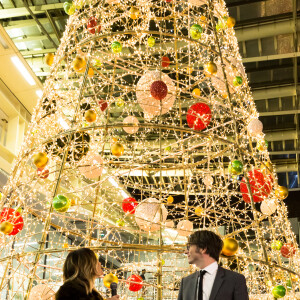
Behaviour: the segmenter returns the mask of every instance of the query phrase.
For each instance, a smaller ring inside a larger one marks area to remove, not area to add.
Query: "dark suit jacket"
[[[223,268],[219,266],[217,272],[216,277],[214,282],[209,300],[249,300],[246,283],[245,277],[240,274]],[[178,300],[195,300],[196,298],[197,286],[198,272],[196,272],[182,279],[180,288],[178,296]]]
[[[95,290],[91,291],[93,292],[89,294],[87,294],[85,288],[77,282],[74,280],[75,281],[66,282],[63,284],[57,292],[55,296],[55,300],[103,300],[102,296]]]

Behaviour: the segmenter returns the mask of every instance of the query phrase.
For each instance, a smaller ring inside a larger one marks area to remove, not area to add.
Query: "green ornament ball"
[[[274,250],[280,250],[283,245],[283,243],[281,241],[277,240],[275,241],[273,241],[271,245],[271,248]]]
[[[122,44],[120,42],[116,41],[114,41],[111,46],[112,51],[115,53],[120,53],[122,50]]]
[[[52,204],[54,209],[58,212],[66,212],[69,208],[71,206],[71,202],[68,198],[63,195],[58,195],[53,199]]]
[[[190,29],[190,34],[193,40],[194,39],[196,40],[200,39],[202,32],[203,31],[201,26],[197,24],[193,24]]]
[[[149,37],[147,42],[149,47],[154,47],[155,43],[155,38],[151,37]]]
[[[243,165],[241,161],[237,160],[233,160],[229,165],[228,170],[230,174],[237,175],[241,174],[243,170]]]
[[[171,146],[167,146],[165,149],[165,151],[171,151],[172,149],[172,147]]]
[[[233,80],[233,84],[234,86],[238,86],[242,85],[243,81],[242,77],[240,76],[236,76]]]
[[[143,297],[139,297],[138,300],[144,300],[144,298]]]
[[[63,6],[65,13],[69,15],[73,15],[75,12],[76,7],[75,6],[72,1],[67,1],[69,2],[64,2]]]
[[[119,227],[123,227],[125,224],[125,223],[123,219],[119,219],[116,221],[116,225]]]
[[[275,286],[272,290],[272,293],[275,298],[283,298],[285,296],[286,292],[286,291],[285,287],[281,285],[279,285]]]

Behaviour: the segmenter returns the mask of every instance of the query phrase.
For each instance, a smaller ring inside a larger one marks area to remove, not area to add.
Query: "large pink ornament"
[[[193,231],[193,223],[191,221],[187,220],[181,220],[177,225],[177,231],[180,236],[189,236]]]
[[[263,129],[263,125],[261,121],[257,119],[252,119],[249,123],[247,127],[248,132],[250,135],[251,136],[256,136],[262,133]]]
[[[192,105],[189,109],[187,113],[187,122],[189,127],[195,130],[202,130],[206,128],[209,124],[211,120],[212,116],[211,111],[208,105],[204,103],[197,103]]]
[[[41,284],[34,286],[31,290],[29,298],[29,300],[55,300],[55,292],[46,284]]]
[[[103,169],[103,162],[104,162],[101,156],[97,154],[90,154],[79,168],[79,170],[83,176],[84,175],[87,178],[92,179],[101,176]]]
[[[274,199],[272,200],[266,200],[261,203],[260,209],[263,214],[267,215],[271,215],[276,212],[277,207],[277,203]]]
[[[271,176],[267,175],[265,175],[259,170],[253,170],[247,173],[248,176],[250,187],[253,197],[253,201],[256,202],[260,202],[267,198],[271,192],[272,188],[272,180]],[[243,178],[241,183],[240,184],[240,189],[243,198],[246,203],[250,203],[251,199],[249,193],[246,183],[246,179],[244,178]]]
[[[240,61],[233,57],[232,57],[230,58],[229,59],[230,63],[226,60],[223,61],[225,66],[225,69],[224,69],[226,76],[230,93],[234,93],[234,90],[233,81],[236,76],[241,76],[242,78],[246,77],[245,71],[241,61]],[[217,69],[217,73],[213,76],[211,78],[212,85],[218,90],[221,95],[227,95],[226,80],[224,79],[223,68],[220,62],[216,60]]]
[[[129,290],[133,292],[136,292],[140,290],[143,286],[143,279],[138,275],[132,274],[134,275],[132,275],[127,279],[128,285]]]
[[[168,93],[168,89],[166,84],[161,80],[157,80],[152,83],[150,87],[150,92],[152,97],[157,100],[162,100],[166,97]]]
[[[175,85],[172,80],[167,74],[156,71],[148,71],[140,78],[137,84],[136,88],[136,92],[137,100],[139,104],[143,110],[148,119],[150,119],[154,116],[167,113],[172,107],[174,103],[175,99],[175,93],[176,89]],[[150,88],[152,83],[156,81],[163,81],[167,87],[168,93],[164,99],[160,101],[157,100],[151,96]]]
[[[138,205],[138,206],[135,211],[135,218],[136,222],[140,228],[141,229],[145,231],[149,231],[151,232],[156,231],[160,229],[162,223],[166,223],[165,222],[167,218],[167,211],[166,207],[162,204],[157,199],[153,198],[148,198]]]
[[[138,132],[139,128],[138,126],[139,122],[137,118],[133,116],[129,116],[127,117],[123,120],[123,124],[133,124],[137,126],[129,127],[123,127],[124,131],[130,134],[136,134],[134,133]]]

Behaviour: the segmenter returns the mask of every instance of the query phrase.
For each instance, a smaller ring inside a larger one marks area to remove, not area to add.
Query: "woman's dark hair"
[[[206,253],[217,261],[219,260],[219,257],[223,247],[223,242],[220,236],[211,231],[205,230],[199,230],[201,231],[197,231],[190,235],[188,240],[188,244],[193,245],[195,245],[200,249],[206,250]]]
[[[65,282],[76,280],[77,282],[85,287],[87,294],[91,293],[93,289],[93,283],[97,274],[97,262],[98,260],[94,252],[88,248],[80,248],[80,249],[70,252],[67,257],[64,264],[63,269],[63,278]]]

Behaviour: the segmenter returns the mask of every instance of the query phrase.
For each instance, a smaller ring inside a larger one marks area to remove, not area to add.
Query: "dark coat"
[[[74,280],[74,281],[65,282],[59,289],[56,294],[55,297],[56,300],[103,300],[103,297],[95,290],[91,291],[93,292],[89,294],[86,293],[85,287]]]
[[[219,266],[217,272],[216,277],[214,282],[209,300],[249,300],[248,294],[245,277],[241,274],[225,269]],[[182,279],[180,288],[178,296],[178,300],[192,300],[196,299],[198,272],[196,272]]]

